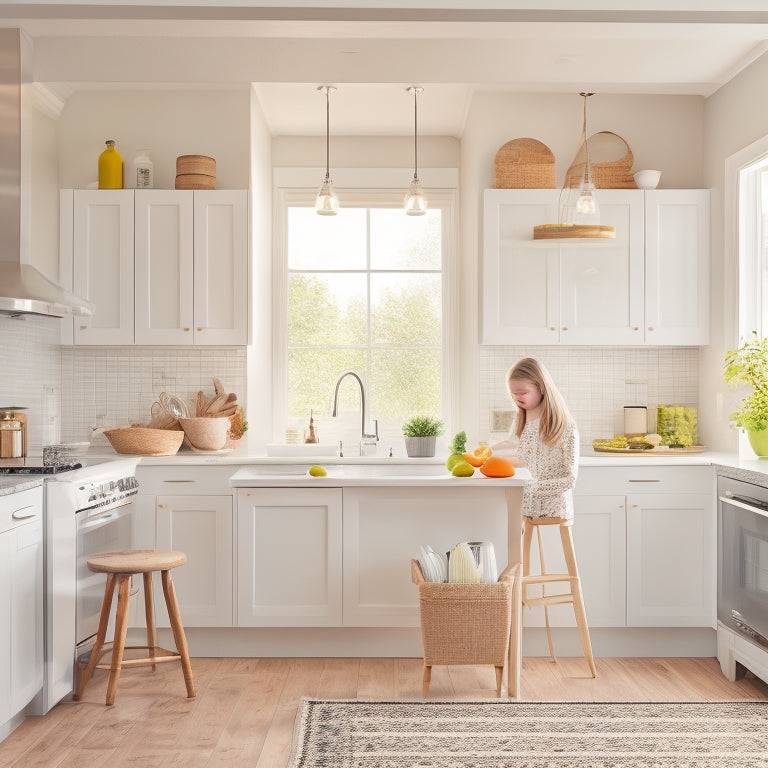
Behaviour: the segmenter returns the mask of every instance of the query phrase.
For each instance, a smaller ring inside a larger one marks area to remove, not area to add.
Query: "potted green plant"
[[[755,331],[737,348],[729,351],[726,355],[723,375],[726,382],[733,385],[746,384],[752,387],[753,391],[743,399],[739,408],[731,415],[737,425],[745,429],[751,446],[758,456],[768,456],[768,337],[761,339]]]
[[[401,426],[405,440],[407,456],[412,457],[435,457],[436,445],[436,438],[444,432],[444,426],[442,421],[428,416],[414,416]]]

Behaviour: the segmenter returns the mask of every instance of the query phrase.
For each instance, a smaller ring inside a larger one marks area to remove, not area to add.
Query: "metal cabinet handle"
[[[660,479],[630,479],[629,482],[632,483],[656,483],[661,482]]]
[[[16,510],[12,513],[12,518],[16,520],[20,520],[27,519],[34,517],[39,513],[37,509],[33,506],[25,506],[27,507],[22,507]]]

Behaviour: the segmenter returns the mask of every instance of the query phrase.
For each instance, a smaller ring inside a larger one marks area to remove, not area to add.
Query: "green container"
[[[761,430],[748,430],[747,434],[750,445],[755,453],[759,457],[768,457],[768,429]]]
[[[662,444],[672,447],[686,447],[698,444],[697,421],[697,408],[671,405],[660,406],[657,409],[656,432],[662,437]]]

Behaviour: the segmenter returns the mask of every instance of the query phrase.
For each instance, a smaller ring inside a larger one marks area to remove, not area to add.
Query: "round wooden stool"
[[[549,517],[530,518],[524,517],[523,550],[522,603],[527,606],[542,605],[544,608],[545,622],[551,660],[556,661],[547,610],[549,605],[572,603],[583,651],[593,677],[597,676],[586,617],[582,592],[573,543],[572,533],[573,519]],[[558,525],[567,569],[568,573],[547,573],[540,528],[544,525]],[[536,528],[541,569],[541,574],[530,574],[530,552],[533,532]],[[546,585],[557,582],[568,583],[568,591],[551,594],[546,594]],[[540,595],[533,597],[528,596],[528,587],[532,585],[542,585]]]
[[[184,630],[169,570],[187,563],[186,553],[175,551],[141,550],[128,550],[97,555],[87,559],[87,566],[92,572],[108,574],[95,644],[85,666],[80,665],[81,674],[73,699],[79,701],[96,668],[110,670],[106,696],[106,705],[113,705],[122,667],[152,665],[153,671],[158,662],[181,661],[188,698],[195,697],[194,683]],[[128,650],[148,650],[148,657],[124,660],[131,577],[134,573],[143,575],[147,640],[147,646],[129,646]],[[152,573],[156,571],[160,571],[167,610],[177,651],[169,651],[157,646],[153,606]],[[118,593],[113,644],[104,647],[114,591],[117,586]],[[101,657],[111,652],[110,663],[101,664]]]

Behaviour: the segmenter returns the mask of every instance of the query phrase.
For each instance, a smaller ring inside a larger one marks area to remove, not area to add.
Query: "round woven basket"
[[[184,439],[184,432],[180,430],[164,429],[157,429],[145,427],[128,427],[104,431],[104,434],[117,453],[131,455],[159,456],[176,455]]]
[[[494,159],[494,188],[556,188],[555,161],[554,155],[547,145],[537,140],[529,138],[518,138],[505,143],[497,152]]]
[[[212,176],[204,174],[184,174],[175,176],[175,188],[179,190],[216,190],[216,176]]]
[[[202,155],[183,155],[176,158],[176,175],[201,174],[216,177],[216,162],[214,158]]]

